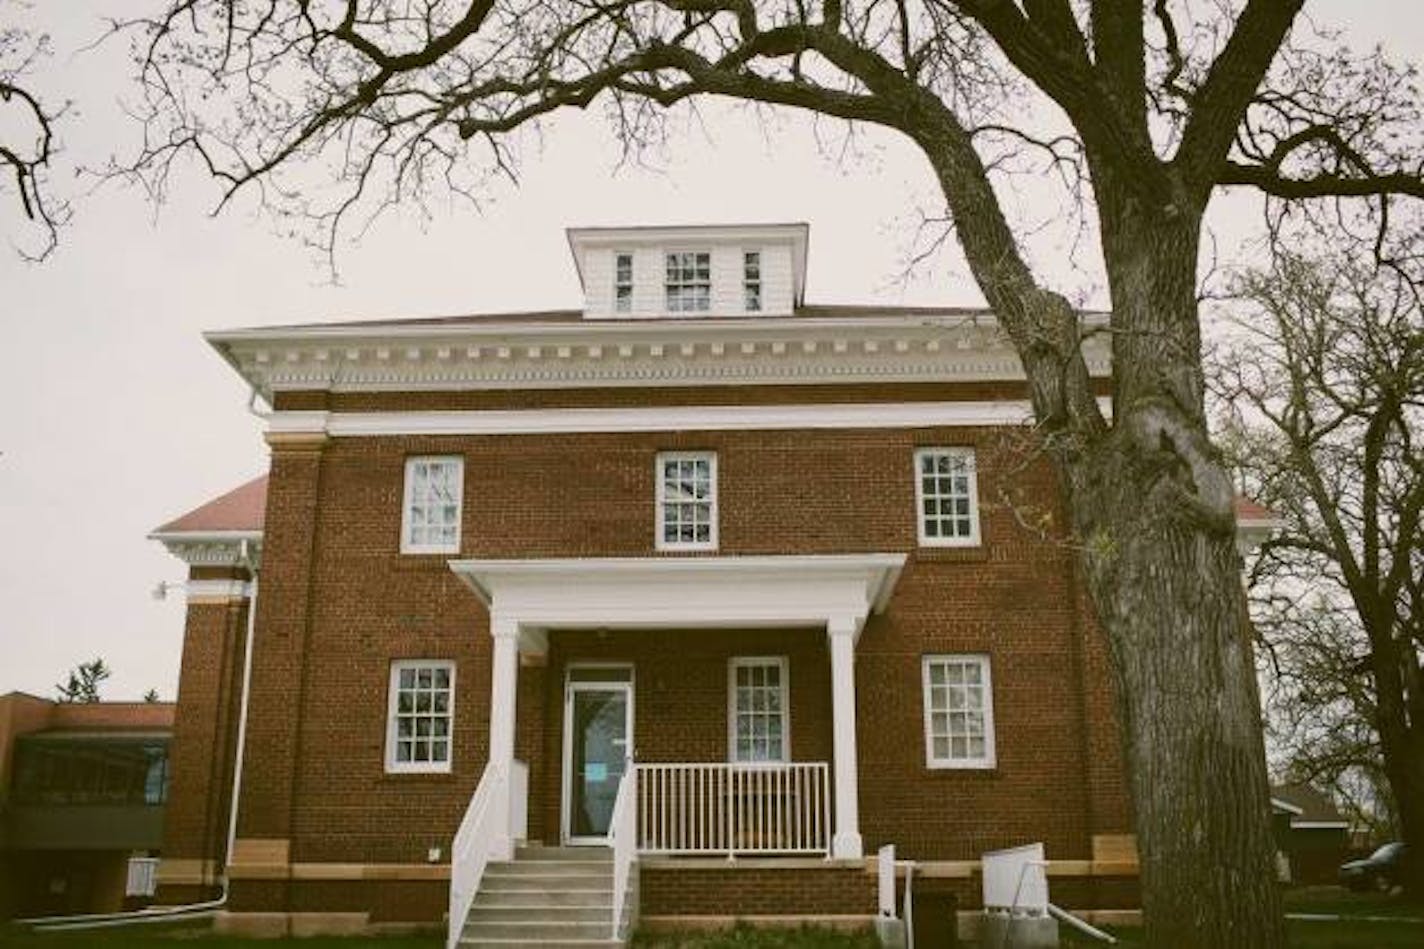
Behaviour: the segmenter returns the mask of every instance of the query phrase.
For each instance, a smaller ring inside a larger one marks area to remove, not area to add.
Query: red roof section
[[[1267,507],[1238,494],[1234,500],[1235,514],[1238,521],[1275,521],[1279,517]]]
[[[261,531],[264,523],[268,476],[264,474],[159,527],[154,533],[201,533],[221,531]]]

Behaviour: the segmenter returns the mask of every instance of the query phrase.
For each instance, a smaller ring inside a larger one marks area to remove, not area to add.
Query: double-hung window
[[[788,665],[785,657],[736,657],[729,661],[729,748],[731,762],[785,762],[789,760],[788,698]]]
[[[929,546],[977,546],[980,541],[976,470],[974,450],[970,448],[922,448],[915,452],[915,485],[919,544]]]
[[[995,766],[994,722],[989,657],[984,655],[928,655],[923,658],[923,692],[926,757],[927,767],[932,769],[963,768],[987,769]]]
[[[387,772],[448,772],[451,767],[452,733],[455,668],[453,662],[429,660],[405,660],[392,663],[390,680],[386,766]]]
[[[666,254],[665,291],[667,311],[672,313],[708,311],[710,307],[711,273],[709,252],[671,252]]]
[[[401,547],[402,553],[455,553],[459,552],[463,485],[463,459],[458,456],[422,456],[408,458],[406,463]]]
[[[762,310],[762,291],[761,258],[760,252],[750,251],[744,253],[743,283],[744,295],[744,309],[749,312],[754,312]]]
[[[716,455],[712,452],[664,452],[657,455],[657,498],[656,548],[662,550],[709,550],[717,547],[717,474]]]
[[[626,252],[615,253],[614,308],[616,312],[625,313],[630,312],[632,308],[633,290],[633,254]]]

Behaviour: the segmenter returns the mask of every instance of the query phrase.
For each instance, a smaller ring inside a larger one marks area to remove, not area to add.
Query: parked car
[[[1402,884],[1404,864],[1408,856],[1406,844],[1396,841],[1383,845],[1366,858],[1343,863],[1339,870],[1340,883],[1352,890],[1359,891],[1370,889],[1385,891]]]

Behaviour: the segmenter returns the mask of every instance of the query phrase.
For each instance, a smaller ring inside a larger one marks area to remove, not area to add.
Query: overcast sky
[[[339,255],[342,285],[332,286],[318,260],[246,205],[212,219],[213,185],[195,175],[176,182],[166,206],[156,210],[137,192],[110,186],[76,198],[74,219],[50,261],[29,266],[0,246],[0,693],[16,689],[48,696],[72,665],[102,655],[114,670],[103,696],[135,699],[152,686],[167,700],[176,693],[183,620],[181,597],[158,603],[149,594],[158,582],[182,580],[185,567],[144,536],[155,526],[264,471],[267,453],[243,383],[200,338],[204,330],[271,323],[578,307],[579,292],[562,230],[575,225],[806,220],[811,224],[808,297],[812,302],[980,303],[955,247],[933,258],[907,284],[900,279],[919,211],[936,212],[935,188],[920,157],[898,139],[872,132],[859,134],[854,155],[840,160],[837,128],[787,116],[769,130],[748,110],[708,104],[651,169],[615,169],[617,151],[597,115],[561,113],[547,127],[541,150],[526,149],[521,183],[494,188],[482,213],[452,204],[422,227],[414,215],[387,218]],[[135,132],[119,108],[129,72],[120,46],[75,53],[101,33],[100,13],[112,13],[119,0],[43,0],[20,12],[0,0],[0,17],[17,15],[52,35],[56,55],[35,74],[36,85],[48,98],[74,101],[59,130],[67,149],[58,177],[67,190],[74,164],[96,165],[131,145]],[[1307,7],[1323,22],[1338,22],[1358,47],[1382,41],[1399,58],[1424,59],[1424,15],[1413,2],[1318,0]],[[1096,254],[1080,251],[1082,268],[1069,266],[1067,237],[1047,235],[1034,247],[1040,268],[1088,303],[1105,304],[1092,269]],[[1247,202],[1222,202],[1212,220],[1229,254],[1253,231],[1256,210]],[[13,234],[13,208],[0,206],[0,234]],[[1031,196],[1024,213],[1045,213]]]

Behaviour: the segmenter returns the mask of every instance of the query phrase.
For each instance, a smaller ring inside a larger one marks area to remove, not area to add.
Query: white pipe
[[[1117,939],[1111,935],[1090,925],[1085,921],[1050,903],[1048,909],[1051,915],[1090,936],[1111,944],[1117,944]]]
[[[247,628],[233,782],[220,895],[214,900],[169,907],[147,908],[128,912],[41,917],[15,920],[17,924],[31,926],[38,930],[57,931],[112,927],[210,915],[225,906],[229,895],[228,869],[235,840],[244,757],[246,729],[252,665],[258,580],[258,566],[252,555],[249,540],[242,540],[241,559],[253,578],[249,585]]]

